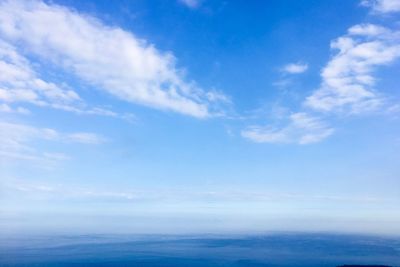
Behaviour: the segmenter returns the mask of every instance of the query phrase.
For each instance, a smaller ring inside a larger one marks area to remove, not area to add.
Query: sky
[[[185,0],[87,1],[62,0],[0,1],[0,227],[2,233],[193,233],[257,233],[269,231],[324,231],[400,235],[400,56],[400,0],[252,1]]]

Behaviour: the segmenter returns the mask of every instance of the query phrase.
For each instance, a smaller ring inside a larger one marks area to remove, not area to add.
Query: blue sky
[[[332,1],[214,1],[209,0],[153,1],[67,1],[0,1],[0,201],[0,224],[3,231],[10,233],[23,231],[58,232],[207,233],[281,231],[333,231],[400,234],[400,156],[400,109],[398,88],[400,64],[400,0]]]

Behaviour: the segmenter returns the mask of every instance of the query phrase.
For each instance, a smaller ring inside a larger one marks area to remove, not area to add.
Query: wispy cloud
[[[321,73],[322,81],[321,86],[305,99],[304,106],[315,111],[330,112],[347,112],[353,114],[374,111],[383,106],[385,99],[382,94],[374,90],[375,79],[372,75],[376,67],[390,64],[396,59],[400,57],[399,33],[378,25],[370,24],[360,24],[349,28],[348,33],[332,42],[331,48],[338,51],[327,64]],[[332,134],[334,130],[319,119],[311,116],[304,112],[298,112],[290,115],[288,125],[281,127],[265,126],[252,126],[242,131],[242,136],[253,141],[263,143],[294,143],[305,144],[319,142]]]
[[[272,126],[252,126],[242,131],[242,136],[252,141],[260,143],[286,143],[309,144],[318,142],[328,137],[335,131],[319,119],[311,116],[305,113],[294,113],[289,116],[289,121],[287,125],[281,128]]]
[[[348,30],[349,35],[357,36],[361,36],[372,37],[381,36],[386,34],[390,34],[391,32],[390,30],[384,27],[378,25],[367,23],[363,24],[360,24],[353,26],[350,28]]]
[[[291,74],[297,74],[304,73],[308,68],[308,64],[302,63],[291,63],[286,65],[282,68],[282,72],[288,73]]]
[[[1,104],[0,111],[4,112],[25,114],[30,112],[26,108],[20,107],[14,109],[9,105],[12,103],[27,103],[42,107],[52,108],[80,114],[89,114],[125,118],[129,114],[119,114],[110,110],[102,108],[88,106],[81,98],[78,93],[67,86],[65,84],[61,85],[42,79],[38,73],[34,69],[30,61],[25,56],[21,55],[16,47],[0,39],[0,101],[5,102]]]
[[[191,9],[195,9],[199,7],[201,3],[201,0],[178,0],[178,2],[186,6]]]
[[[384,101],[381,95],[372,88],[375,82],[373,72],[377,67],[390,64],[396,59],[400,57],[399,33],[391,31],[380,26],[369,24],[362,24],[353,26],[349,29],[348,34],[337,39],[331,43],[331,48],[337,52],[327,64],[322,73],[322,83],[319,89],[310,95],[305,101],[305,105],[319,111],[344,111],[352,113],[359,113],[367,111],[375,110],[381,106]]]
[[[151,44],[120,28],[107,26],[95,18],[84,15],[60,6],[47,4],[39,1],[3,1],[0,7],[0,34],[10,42],[22,44],[26,50],[40,57],[47,62],[56,65],[73,74],[84,82],[111,94],[119,99],[163,110],[169,110],[201,118],[212,116],[213,112],[213,104],[206,97],[207,92],[200,88],[193,82],[186,82],[182,71],[176,67],[176,59],[172,54],[160,51]],[[51,84],[45,84],[44,87],[49,87],[59,98],[74,99],[78,96],[71,91],[63,91]],[[35,100],[37,96],[23,92],[8,97],[21,97]]]
[[[51,103],[60,104],[65,104],[81,100],[77,93],[72,90],[66,88],[62,88],[56,84],[47,82],[41,79],[30,66],[29,61],[18,53],[15,47],[0,40],[0,100],[7,102],[30,102],[39,105],[48,105]]]
[[[105,140],[105,138],[93,133],[79,132],[78,133],[74,133],[65,135],[66,139],[71,141],[80,143],[89,144],[100,144],[104,142]]]
[[[400,57],[400,32],[378,25],[367,23],[351,26],[346,34],[331,42],[331,49],[335,52],[321,72],[321,85],[304,100],[300,111],[291,115],[284,127],[264,126],[252,126],[242,131],[242,136],[253,141],[263,143],[297,143],[302,144],[313,143],[323,140],[335,131],[319,119],[307,114],[321,112],[322,117],[336,113],[355,114],[378,111],[384,114],[396,112],[397,108],[383,93],[375,88],[376,79],[373,74],[378,67],[389,65]],[[389,12],[397,11],[398,1],[363,1],[374,9]],[[300,73],[307,70],[307,64],[293,63],[281,68],[284,73]]]
[[[361,0],[361,5],[369,7],[371,7],[374,12],[381,13],[387,13],[400,12],[400,1],[398,0],[363,0],[362,2]]]
[[[48,141],[67,142],[86,144],[99,144],[105,141],[105,138],[93,133],[80,132],[78,133],[63,133],[50,128],[39,128],[23,124],[4,122],[0,122],[0,157],[5,160],[28,160],[38,162],[51,162],[68,159],[68,156],[57,152],[56,153],[52,152],[38,150],[36,146],[33,145],[34,142],[40,140]]]
[[[11,113],[26,114],[30,114],[30,111],[28,109],[21,107],[16,107],[14,108],[7,104],[3,103],[1,104],[0,105],[0,112],[7,113]]]

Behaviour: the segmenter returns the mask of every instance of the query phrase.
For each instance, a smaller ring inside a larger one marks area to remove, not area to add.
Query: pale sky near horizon
[[[400,234],[400,0],[252,1],[184,0],[125,1],[28,0],[0,1],[0,228],[3,233],[39,232],[120,233],[243,233],[270,231],[322,231]]]

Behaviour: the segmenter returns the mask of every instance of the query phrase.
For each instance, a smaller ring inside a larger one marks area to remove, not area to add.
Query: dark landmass
[[[270,234],[261,236],[169,236],[109,235],[88,235],[72,236],[68,235],[48,236],[0,237],[0,266],[26,267],[35,266],[48,267],[63,266],[102,266],[106,267],[123,266],[156,267],[270,267],[355,267],[363,266],[375,267],[400,267],[400,238],[389,238],[365,236],[322,234]]]

